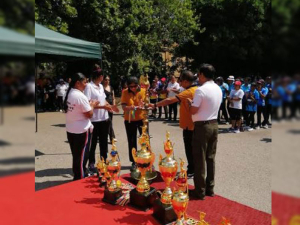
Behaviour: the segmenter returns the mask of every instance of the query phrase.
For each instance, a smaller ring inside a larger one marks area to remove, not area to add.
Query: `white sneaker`
[[[259,130],[260,128],[260,126],[255,127],[256,130]]]
[[[245,126],[244,128],[245,130],[249,130],[250,128],[250,126]]]
[[[252,131],[255,130],[251,127],[249,127],[248,131]]]
[[[268,125],[267,124],[263,126],[262,127],[262,128],[267,129],[268,129]]]
[[[240,131],[241,130],[238,129],[234,130],[234,133],[240,133]]]
[[[224,123],[227,125],[229,125],[229,122]]]
[[[60,112],[63,112],[61,109]]]

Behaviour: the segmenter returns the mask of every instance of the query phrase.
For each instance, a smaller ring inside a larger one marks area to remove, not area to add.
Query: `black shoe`
[[[206,191],[205,195],[207,196],[214,197],[215,196],[214,191]]]
[[[191,200],[205,200],[205,195],[200,195],[195,192],[195,190],[190,190],[189,192],[189,196]]]

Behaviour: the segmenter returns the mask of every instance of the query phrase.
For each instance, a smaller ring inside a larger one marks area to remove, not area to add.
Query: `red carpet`
[[[102,202],[103,190],[98,187],[98,182],[96,177],[89,178],[42,190],[34,193],[34,173],[32,172],[0,179],[1,202],[0,206],[1,218],[1,224],[6,224],[57,225],[66,224],[70,225],[95,224],[103,224],[107,225],[120,224],[141,225],[154,224],[158,224],[151,215],[152,211],[145,212],[136,210],[130,207],[113,206]],[[219,196],[212,198],[208,198],[204,201],[190,201],[188,208],[188,215],[198,219],[198,210],[206,212],[206,220],[212,225],[217,225],[223,215],[230,220],[233,225],[271,225],[270,215],[229,200]],[[296,199],[284,204],[281,204],[282,208],[278,207],[274,211],[278,218],[282,215],[281,210],[288,208],[293,210],[291,215],[299,214],[299,200]],[[152,183],[152,186],[158,189],[162,189],[165,185],[160,178]],[[286,196],[281,196],[277,194],[272,195],[279,197],[279,201],[287,200]],[[277,225],[289,223],[281,222]],[[128,175],[124,177],[128,181]]]
[[[212,225],[216,225],[220,222],[222,217],[229,219],[232,225],[271,225],[271,215],[264,212],[259,211],[249,207],[230,200],[217,195],[214,197],[206,197],[205,201],[197,200],[190,200],[189,203],[187,212],[188,216],[199,219],[199,215],[198,211],[202,211],[206,213],[205,219],[208,223]],[[153,182],[151,186],[161,191],[165,188],[165,184],[159,175]],[[129,174],[126,174],[121,177],[130,182],[133,182]],[[190,190],[194,187],[190,185]]]
[[[278,225],[284,224],[296,225],[300,224],[300,198],[297,198],[273,192],[272,195],[272,213],[274,218],[272,219],[277,220]]]

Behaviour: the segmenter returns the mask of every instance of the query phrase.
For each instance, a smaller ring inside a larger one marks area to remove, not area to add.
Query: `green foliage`
[[[197,21],[198,17],[194,16],[191,0],[181,1],[183,0],[118,0],[78,0],[66,1],[58,0],[54,2],[50,0],[36,0],[36,18],[38,22],[60,32],[65,32],[72,36],[94,42],[103,43],[103,67],[106,73],[113,77],[112,81],[117,80],[119,76],[139,75],[143,73],[145,68],[149,67],[152,72],[161,73],[162,59],[159,54],[163,45],[172,46],[175,42],[180,43],[189,40],[193,40],[193,33],[199,30],[200,25]],[[65,10],[67,5],[71,9]]]
[[[183,45],[177,53],[179,55],[184,55],[194,59],[192,66],[195,69],[202,63],[206,62],[215,65],[220,75],[226,75],[233,74],[239,76],[243,76],[264,71],[265,59],[265,52],[270,40],[270,21],[268,11],[270,8],[270,1],[256,0],[194,0],[193,5],[196,10],[196,15],[201,15],[200,21],[205,30],[203,33],[198,32],[195,36],[195,42],[200,43],[197,45],[190,43]]]

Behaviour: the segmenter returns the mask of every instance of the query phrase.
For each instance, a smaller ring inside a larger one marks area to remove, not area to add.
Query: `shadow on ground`
[[[67,126],[64,124],[54,124],[50,126],[58,127],[65,128]]]
[[[72,181],[72,179],[68,180],[60,181],[47,181],[40,183],[35,183],[35,191],[37,191],[48,188],[63,184],[68,183]]]

